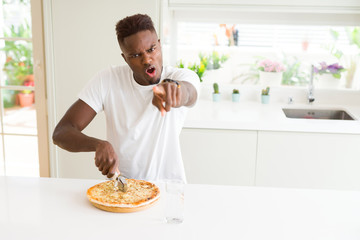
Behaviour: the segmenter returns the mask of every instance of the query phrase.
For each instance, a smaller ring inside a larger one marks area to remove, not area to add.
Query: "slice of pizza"
[[[125,193],[116,189],[114,186],[114,180],[103,182],[93,186],[87,190],[87,196],[90,202],[96,207],[103,210],[113,212],[133,212],[145,209],[151,206],[156,202],[157,202],[160,196],[160,190],[155,184],[142,180],[131,179],[127,179],[127,184],[128,188]]]

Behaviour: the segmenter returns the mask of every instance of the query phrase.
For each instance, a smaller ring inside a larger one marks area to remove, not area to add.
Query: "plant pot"
[[[19,103],[21,107],[27,107],[31,106],[34,102],[34,93],[19,93],[18,95],[19,99]]]
[[[262,104],[268,104],[270,100],[270,95],[261,95],[261,100]]]
[[[203,77],[204,82],[213,84],[214,83],[216,82],[221,83],[226,83],[231,82],[232,78],[232,73],[230,68],[230,70],[227,68],[222,67],[218,69],[206,70]]]
[[[283,72],[269,72],[259,71],[259,74],[260,84],[266,86],[280,86],[282,81]]]
[[[232,93],[232,102],[239,102],[240,98],[240,94],[238,93]]]
[[[16,102],[16,94],[14,90],[8,90],[4,89],[2,90],[3,104],[4,108],[10,108],[14,106],[15,106]]]
[[[25,80],[34,82],[34,75],[32,74],[28,75],[27,75],[25,79]]]
[[[332,74],[320,74],[318,78],[318,86],[321,88],[330,88],[332,89],[339,88],[340,84],[340,79],[338,79],[332,76]]]
[[[221,94],[219,93],[213,93],[212,96],[214,102],[219,102],[221,99]]]

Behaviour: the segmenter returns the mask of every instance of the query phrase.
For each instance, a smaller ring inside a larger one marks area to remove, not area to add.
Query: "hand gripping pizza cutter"
[[[122,176],[121,175],[119,171],[117,169],[117,171],[114,176],[113,179],[115,179],[114,184],[115,189],[123,192],[126,192],[128,187],[127,184],[126,178]]]

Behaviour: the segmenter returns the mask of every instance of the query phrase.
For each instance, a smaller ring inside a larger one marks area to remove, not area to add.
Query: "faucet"
[[[290,97],[288,97],[288,104],[292,104],[293,103],[293,99],[290,95]]]
[[[309,104],[313,103],[315,100],[315,98],[313,94],[314,90],[313,78],[314,76],[314,65],[311,65],[311,69],[310,78],[308,90],[308,100]]]

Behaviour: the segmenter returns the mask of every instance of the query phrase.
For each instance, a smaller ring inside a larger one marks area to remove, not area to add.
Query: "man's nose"
[[[144,53],[143,56],[143,60],[142,58],[143,64],[150,64],[152,60],[150,54],[148,53]]]

